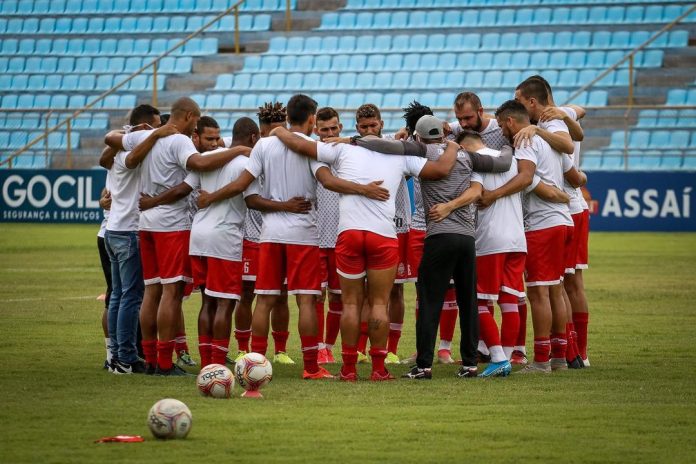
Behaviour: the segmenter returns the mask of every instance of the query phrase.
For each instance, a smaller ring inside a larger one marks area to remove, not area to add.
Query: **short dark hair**
[[[482,106],[481,100],[476,93],[466,91],[459,93],[455,99],[454,106],[457,108],[461,108],[467,103],[471,104],[473,110],[478,111]]]
[[[496,111],[495,114],[496,118],[504,119],[508,117],[512,117],[519,121],[529,120],[529,116],[527,111],[523,104],[515,100],[508,100],[501,105]]]
[[[336,118],[340,122],[340,118],[338,112],[334,108],[330,107],[323,107],[316,112],[317,121],[326,121]]]
[[[290,125],[295,125],[302,124],[308,121],[311,116],[315,115],[318,106],[317,102],[307,95],[301,94],[297,94],[290,98],[287,105],[287,119]]]
[[[415,132],[415,127],[417,122],[422,116],[429,115],[433,115],[431,108],[427,106],[425,106],[414,100],[405,108],[403,108],[404,113],[403,117],[406,122],[406,127],[409,133],[409,134],[413,135]]]
[[[481,136],[478,132],[468,129],[464,129],[460,131],[455,140],[457,144],[461,144],[462,141],[469,138],[475,139],[480,141],[482,140]]]
[[[369,103],[361,105],[356,112],[356,122],[361,119],[370,118],[376,118],[381,120],[381,115],[380,111],[376,105]]]
[[[204,130],[206,128],[220,129],[219,125],[215,119],[209,116],[202,116],[198,121],[196,129],[196,133],[200,135]]]
[[[170,117],[170,114],[168,113],[164,113],[166,114],[161,114],[160,117],[161,125],[165,125],[168,121]]]
[[[534,75],[527,78],[526,81],[532,80],[536,80],[542,83],[546,89],[548,94],[548,96],[552,98],[552,90],[550,85],[548,81],[540,75]]]
[[[146,104],[142,104],[134,108],[130,114],[129,123],[132,126],[136,126],[140,124],[146,123],[150,123],[155,115],[160,115],[160,111],[156,108],[150,105]]]
[[[235,123],[233,127],[232,133],[233,137],[233,142],[237,141],[241,141],[252,135],[259,135],[259,128],[255,121],[250,118],[246,117],[240,117]]]
[[[534,98],[542,105],[548,105],[548,92],[545,84],[541,81],[537,79],[527,79],[517,86],[516,90],[519,90],[520,94],[527,99]]]
[[[259,124],[269,125],[273,123],[281,122],[285,122],[287,117],[286,109],[281,102],[266,102],[260,107],[257,113]]]

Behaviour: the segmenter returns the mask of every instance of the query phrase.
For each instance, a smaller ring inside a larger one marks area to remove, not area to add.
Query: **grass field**
[[[589,369],[542,376],[511,376],[506,379],[455,379],[455,366],[436,366],[432,382],[408,382],[343,384],[338,382],[311,383],[300,381],[301,367],[274,366],[274,378],[262,401],[205,399],[198,394],[194,379],[111,375],[100,369],[105,353],[99,321],[102,305],[94,298],[103,291],[94,226],[0,225],[0,462],[235,462],[528,462],[687,462],[696,460],[696,354],[696,234],[591,234],[591,269],[585,274],[591,311]],[[187,440],[164,442],[152,439],[146,425],[146,412],[155,401],[165,397],[179,398],[191,408],[194,426]],[[195,326],[198,298],[185,304],[189,341],[197,359]],[[97,438],[119,434],[141,434],[147,441],[133,444],[93,444]],[[410,354],[414,345],[413,311],[408,311],[400,354]],[[298,337],[291,328],[290,354],[299,360]],[[406,299],[413,301],[414,290],[409,286]],[[394,373],[401,374],[407,367],[397,367]]]

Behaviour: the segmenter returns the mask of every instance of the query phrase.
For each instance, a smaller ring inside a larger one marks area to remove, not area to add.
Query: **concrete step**
[[[196,73],[186,76],[171,76],[166,79],[166,91],[200,91],[214,87],[216,80],[217,73]]]

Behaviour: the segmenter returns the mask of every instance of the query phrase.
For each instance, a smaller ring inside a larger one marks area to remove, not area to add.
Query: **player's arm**
[[[568,105],[563,105],[570,108],[574,110],[576,114],[577,120],[580,120],[584,118],[586,114],[586,112],[585,108],[578,105],[570,104],[566,104]]]
[[[106,134],[104,142],[108,146],[117,150],[124,150],[123,143],[123,138],[126,132],[122,130],[114,130]]]
[[[548,107],[540,114],[539,121],[543,122],[556,119],[563,121],[566,125],[572,141],[582,141],[584,138],[584,132],[579,122],[570,115],[558,107]],[[573,107],[574,112],[576,108],[581,108],[579,107]],[[584,108],[583,111],[583,116],[584,114]]]
[[[317,180],[327,189],[342,194],[350,194],[361,195],[376,200],[385,201],[389,199],[389,191],[385,188],[381,187],[383,180],[374,181],[368,184],[361,184],[350,181],[334,176],[328,167],[324,166],[318,169],[315,175]]]
[[[249,171],[244,170],[237,179],[218,190],[214,192],[207,192],[201,189],[197,203],[199,208],[205,208],[211,204],[220,201],[231,198],[245,191],[254,180],[255,178]]]
[[[574,151],[574,147],[573,142],[569,133],[561,131],[555,132],[550,132],[544,129],[534,125],[530,125],[520,130],[514,137],[513,141],[515,148],[520,148],[525,146],[529,146],[534,135],[538,135],[548,143],[552,148],[560,153],[572,154]]]
[[[110,170],[113,165],[115,156],[120,151],[112,147],[107,146],[102,152],[100,157],[99,164],[102,167],[108,170]]]
[[[183,182],[155,196],[151,196],[141,193],[141,197],[139,201],[139,209],[143,211],[162,205],[173,203],[189,195],[194,188],[185,182]]]
[[[244,146],[238,146],[207,155],[202,155],[198,153],[195,153],[188,157],[186,163],[186,169],[190,171],[211,171],[220,168],[235,158],[240,155],[249,155],[251,152],[251,148]]]
[[[294,134],[284,127],[280,126],[272,130],[269,135],[278,137],[283,144],[292,151],[302,155],[313,159],[317,159],[317,144],[315,141],[306,139],[298,136]]]
[[[455,142],[448,141],[446,150],[438,160],[428,160],[419,174],[420,179],[433,180],[438,180],[448,176],[455,164],[457,158],[457,154],[460,147]]]
[[[479,201],[480,207],[488,207],[495,201],[500,198],[517,193],[523,190],[527,187],[532,184],[533,179],[536,168],[535,163],[529,160],[521,159],[518,162],[518,174],[504,185],[496,189],[483,192]]]
[[[507,145],[502,147],[500,156],[492,156],[476,153],[469,153],[472,163],[472,167],[474,171],[479,172],[495,173],[506,172],[509,170],[512,163],[513,155],[513,149]]]
[[[263,212],[286,212],[300,214],[308,214],[312,207],[311,202],[302,197],[294,197],[287,201],[282,202],[267,199],[258,194],[254,194],[246,197],[245,200],[247,207],[253,209]]]
[[[549,202],[558,203],[569,203],[570,199],[570,196],[562,190],[558,188],[553,185],[549,185],[545,183],[540,181],[532,191],[541,199]]]
[[[373,151],[385,154],[425,157],[427,148],[423,143],[411,140],[403,140],[389,139],[371,136],[352,138],[352,143],[360,147]]]
[[[101,193],[100,199],[99,200],[99,204],[102,209],[106,210],[110,210],[112,200],[110,191],[105,188],[104,188]]]
[[[585,186],[587,182],[587,175],[583,172],[578,170],[574,167],[572,167],[564,173],[564,178],[572,187],[577,188]]]
[[[446,203],[440,203],[433,206],[428,213],[429,219],[438,222],[440,222],[457,209],[468,205],[477,202],[480,198],[483,191],[483,185],[477,182],[471,182],[470,187],[465,190],[460,196]]]

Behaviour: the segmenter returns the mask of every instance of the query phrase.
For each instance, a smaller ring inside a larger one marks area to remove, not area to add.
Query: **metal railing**
[[[246,0],[240,0],[216,16],[197,30],[187,36],[171,48],[134,72],[110,89],[104,92],[85,106],[77,110],[69,117],[50,128],[47,127],[43,134],[33,139],[23,147],[15,151],[7,158],[0,161],[0,166],[7,164],[11,169],[13,159],[25,152],[43,140],[47,140],[50,134],[65,126],[67,130],[68,143],[70,139],[72,121],[78,116],[86,111],[90,110],[97,104],[132,80],[152,67],[153,80],[152,99],[152,105],[157,107],[158,93],[157,95],[158,65],[160,61],[205,31],[224,17],[233,12],[235,20],[235,30],[234,35],[235,53],[240,54],[239,8]],[[46,120],[55,112],[50,109],[32,108],[33,111],[47,111]],[[67,148],[68,158],[68,167],[71,167],[71,146],[69,142]],[[289,10],[286,14],[286,26],[291,23]],[[286,8],[290,9],[290,1],[288,0]],[[108,109],[101,108],[102,111],[108,111]]]

